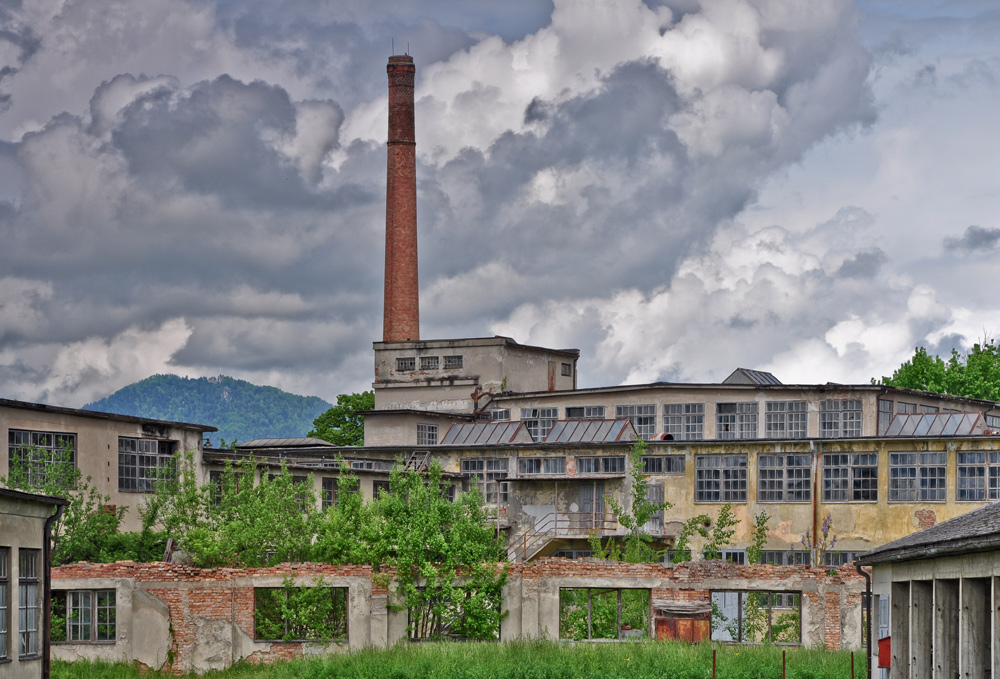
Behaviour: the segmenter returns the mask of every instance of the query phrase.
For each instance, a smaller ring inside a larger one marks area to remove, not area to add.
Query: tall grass
[[[366,649],[346,654],[302,659],[265,666],[241,663],[227,670],[202,675],[210,679],[581,679],[589,677],[643,679],[712,679],[712,650],[717,650],[717,679],[781,679],[782,648],[773,646],[736,646],[650,642],[575,644],[533,641],[504,643],[446,643],[402,644],[389,650]],[[850,679],[850,653],[787,648],[787,679]],[[53,662],[52,679],[138,679],[144,675],[130,665]],[[855,678],[864,678],[864,655],[855,655]]]

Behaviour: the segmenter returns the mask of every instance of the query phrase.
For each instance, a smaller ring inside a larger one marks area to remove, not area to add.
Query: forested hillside
[[[156,375],[127,386],[105,398],[87,405],[85,409],[159,419],[209,425],[219,428],[219,432],[210,435],[213,444],[218,445],[220,439],[245,441],[265,437],[302,437],[312,428],[314,419],[332,406],[318,397],[297,396],[269,386],[262,386],[225,376],[192,379],[171,375]]]

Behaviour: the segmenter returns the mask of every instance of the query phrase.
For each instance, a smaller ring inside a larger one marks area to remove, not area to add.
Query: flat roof
[[[0,497],[3,497],[23,502],[31,502],[39,504],[60,505],[68,505],[70,501],[65,498],[34,493],[0,487]]]
[[[98,419],[162,425],[198,430],[204,432],[214,432],[219,430],[214,426],[163,420],[80,409],[6,399],[0,399],[0,407],[6,407],[18,409],[91,418]]]
[[[580,355],[580,350],[575,348],[563,349],[556,349],[532,345],[521,344],[512,338],[504,336],[497,335],[491,337],[415,340],[391,342],[375,341],[372,346],[377,349],[403,349],[420,345],[437,345],[442,348],[459,346],[463,345],[472,346],[505,345],[535,351],[563,355],[578,359]]]

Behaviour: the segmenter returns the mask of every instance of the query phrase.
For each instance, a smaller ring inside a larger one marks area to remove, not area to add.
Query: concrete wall
[[[563,351],[520,345],[506,337],[375,343],[375,410],[406,408],[471,412],[473,408],[472,392],[477,388],[485,394],[506,391],[564,391],[576,388],[576,350]],[[398,371],[396,358],[415,358],[416,368],[411,371]],[[444,356],[462,356],[462,368],[444,368]],[[421,369],[421,357],[438,357],[438,367],[434,369]],[[567,364],[569,375],[563,375],[563,364]]]
[[[959,677],[966,679],[996,676],[1000,670],[1000,550],[878,565],[872,568],[873,594],[890,598],[891,665],[889,679],[922,679],[934,677]],[[878,655],[873,648],[872,667],[877,667]]]
[[[91,486],[103,495],[110,496],[109,504],[128,508],[123,524],[123,530],[138,530],[140,526],[138,508],[146,494],[120,491],[118,480],[118,437],[147,438],[141,422],[94,417],[56,409],[51,411],[0,406],[0,440],[8,441],[10,429],[71,434],[76,435],[76,462],[83,478],[91,477]],[[175,447],[180,452],[195,451],[195,464],[200,465],[202,434],[200,430],[170,426],[165,429],[165,438],[176,442]],[[5,452],[0,458],[0,475],[8,474],[9,454]]]
[[[53,569],[54,590],[115,588],[117,595],[117,638],[113,644],[54,644],[53,656],[62,659],[136,660],[147,667],[178,672],[201,672],[224,668],[239,660],[260,663],[306,655],[367,647],[387,648],[406,638],[407,613],[387,610],[387,591],[373,584],[371,567],[315,564],[284,564],[268,569],[197,569],[172,564],[119,562],[114,564],[77,564]],[[821,568],[761,566],[743,567],[719,560],[670,566],[658,564],[629,564],[588,560],[544,559],[532,564],[513,564],[503,594],[503,608],[509,612],[501,627],[501,641],[523,638],[559,638],[559,590],[564,587],[612,587],[650,589],[651,599],[710,602],[713,591],[801,591],[801,625],[803,646],[858,649],[860,642],[860,601],[865,582],[853,570],[844,568],[831,575]],[[262,642],[254,641],[254,587],[281,587],[286,577],[299,586],[311,586],[321,577],[324,585],[349,588],[348,642],[328,644]]]

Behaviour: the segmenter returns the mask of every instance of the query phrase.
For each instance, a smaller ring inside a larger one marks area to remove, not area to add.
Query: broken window
[[[471,458],[461,460],[461,471],[474,479],[486,504],[506,503],[508,499],[508,482],[504,479],[508,478],[509,458]]]
[[[811,455],[758,455],[758,502],[807,502],[811,500]]]
[[[840,438],[861,436],[862,413],[860,400],[825,400],[820,403],[820,436],[824,438]]]
[[[765,403],[765,438],[805,438],[807,434],[807,406],[806,401],[770,401]]]
[[[125,437],[119,437],[118,473],[119,471],[118,487],[119,491],[136,492],[153,492],[155,480],[164,474],[173,474],[175,467],[173,455],[175,442],[152,439],[144,439]]]
[[[540,441],[545,439],[558,417],[558,408],[537,408],[535,409],[521,409],[520,418],[526,425],[533,441]]]
[[[674,440],[704,440],[704,417],[705,407],[703,403],[681,403],[679,404],[663,404],[663,432],[671,435]]]
[[[605,415],[605,406],[576,406],[565,408],[565,415],[566,419],[604,419]]]
[[[577,474],[620,474],[625,472],[625,460],[624,456],[616,456],[598,457],[576,457],[576,466]]]
[[[19,465],[27,483],[34,488],[41,488],[46,480],[46,472],[55,465],[75,464],[76,434],[10,429],[8,434],[9,440],[9,470]]]
[[[390,487],[390,481],[373,481],[373,497],[376,499],[380,498],[383,494],[388,494]]]
[[[9,630],[8,626],[10,593],[10,547],[0,547],[0,661],[7,659],[9,655]]]
[[[643,466],[643,473],[648,474],[664,474],[668,475],[681,474],[685,474],[685,459],[684,455],[664,455],[660,456],[644,456],[640,459]]]
[[[889,453],[889,501],[904,502],[924,501],[941,502],[946,501],[946,475],[947,453],[943,452],[927,452]]]
[[[23,659],[36,656],[39,652],[39,627],[41,619],[40,590],[40,573],[39,569],[40,555],[40,550],[20,548],[18,552],[19,569],[18,580],[18,603],[19,657]]]
[[[463,356],[459,355],[450,355],[448,356],[444,356],[444,369],[459,369],[463,368]]]
[[[746,565],[746,551],[741,549],[736,550],[730,549],[724,549],[719,551],[719,555],[718,559],[741,565]],[[703,559],[708,560],[707,553],[703,551],[702,554]]]
[[[565,457],[550,457],[546,458],[536,457],[531,458],[519,458],[518,463],[518,473],[522,475],[550,474],[557,475],[565,474]]]
[[[416,357],[400,357],[396,359],[396,372],[413,372],[416,368]]]
[[[758,429],[758,418],[759,408],[757,402],[734,402],[732,403],[717,403],[716,408],[716,438],[724,440],[745,439],[757,438]]]
[[[893,416],[893,405],[892,401],[882,399],[878,399],[878,429],[879,435],[885,435],[888,430],[890,424]]]
[[[420,356],[420,370],[438,370],[440,363],[439,357],[435,356]]]
[[[335,505],[337,501],[337,491],[338,479],[335,477],[324,477],[322,480],[321,506],[324,510]]]
[[[996,500],[1000,499],[1000,452],[971,451],[957,453],[956,500],[961,501],[973,501]]]
[[[650,589],[561,588],[560,593],[560,640],[582,640],[603,639],[616,640],[649,638],[650,622]]]
[[[51,621],[51,639],[55,642],[86,643],[114,642],[116,638],[116,592],[112,589],[84,590],[53,591],[52,596]]]
[[[917,412],[917,407],[916,403],[903,402],[897,402],[897,413],[909,414]]]
[[[553,557],[570,559],[574,560],[584,558],[588,558],[593,557],[593,549],[560,549],[553,553]]]
[[[491,422],[508,421],[510,420],[510,409],[495,409],[489,411],[490,419]]]
[[[712,625],[711,640],[716,641],[744,643],[754,643],[801,644],[801,592],[759,591],[712,591]]]
[[[747,454],[738,454],[734,455],[696,455],[696,487],[695,502],[745,503],[747,499]]]
[[[348,587],[300,587],[286,586],[281,588],[255,588],[254,615],[255,639],[259,641],[334,641],[347,639],[348,629]]]
[[[811,555],[810,551],[804,549],[800,550],[788,549],[790,550],[764,550],[762,554],[761,563],[770,564],[785,566],[792,565],[810,565],[811,561]]]
[[[438,442],[438,425],[434,424],[419,423],[417,426],[417,446],[425,446],[436,445]]]
[[[572,376],[572,364],[568,363],[561,363],[561,376]]]
[[[834,568],[846,565],[856,561],[858,557],[862,552],[850,550],[837,550],[824,552],[822,561],[824,566]]]
[[[616,406],[616,418],[621,419],[629,419],[639,437],[649,441],[656,433],[656,404],[644,404],[642,405],[622,405]]]
[[[862,453],[860,454],[823,454],[823,502],[831,502],[878,501],[878,456],[874,453]]]

